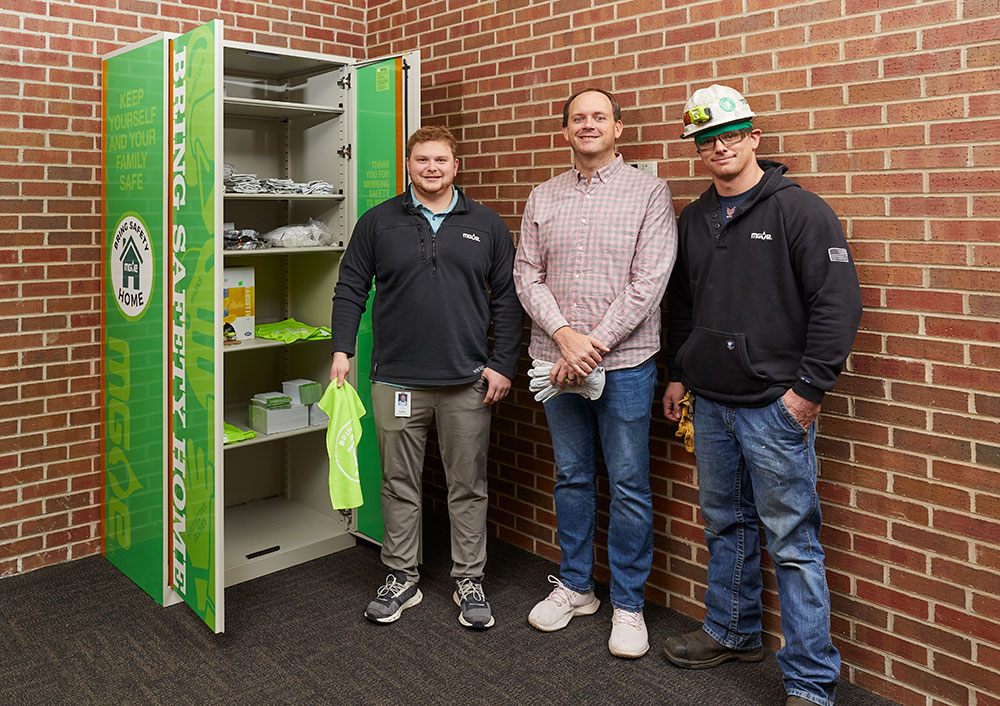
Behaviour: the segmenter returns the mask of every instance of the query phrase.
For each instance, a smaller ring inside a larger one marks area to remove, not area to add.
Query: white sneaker
[[[595,613],[600,606],[600,602],[592,591],[585,593],[578,593],[566,587],[559,579],[550,575],[547,579],[556,586],[546,599],[536,604],[529,613],[528,620],[529,624],[539,630],[547,632],[554,631],[564,628],[575,615],[589,615]]]
[[[609,651],[616,656],[626,658],[637,658],[642,656],[649,650],[648,635],[642,612],[631,612],[614,607],[612,622],[612,629],[609,641]]]

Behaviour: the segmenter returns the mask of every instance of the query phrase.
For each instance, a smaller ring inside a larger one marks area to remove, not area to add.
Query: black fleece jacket
[[[760,159],[764,175],[728,222],[723,218],[714,184],[680,214],[678,259],[669,286],[667,341],[668,380],[679,381],[697,394],[730,406],[753,407],[768,405],[790,388],[804,398],[818,403],[834,385],[853,344],[862,310],[858,280],[852,257],[835,213],[822,199],[784,177],[786,165]]]
[[[512,275],[514,250],[509,229],[497,214],[458,191],[457,205],[440,226],[437,235],[412,201],[409,188],[405,192],[370,209],[359,219],[341,264],[331,317],[332,350],[354,356],[358,327],[374,277],[372,379],[384,383],[419,386],[442,386],[464,384],[479,379],[485,366],[513,379],[522,339],[523,312],[515,291]],[[494,328],[494,351],[491,357],[487,340],[492,316]]]

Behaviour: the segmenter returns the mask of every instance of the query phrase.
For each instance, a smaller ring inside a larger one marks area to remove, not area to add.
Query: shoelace
[[[556,586],[550,593],[546,600],[554,602],[558,606],[562,606],[563,604],[572,602],[572,598],[577,593],[569,589],[555,576],[549,575],[547,580]]]
[[[627,611],[618,609],[614,611],[612,622],[616,624],[626,625],[637,630],[641,630],[642,624],[642,617],[641,613]]]
[[[480,583],[471,580],[467,578],[459,581],[457,585],[460,600],[469,600],[480,603],[485,602],[485,596]]]
[[[385,584],[376,591],[379,598],[385,598],[388,596],[395,597],[405,589],[405,583],[399,583],[394,575],[391,574],[387,576]]]

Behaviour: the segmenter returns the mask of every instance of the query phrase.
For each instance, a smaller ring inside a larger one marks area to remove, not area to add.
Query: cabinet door
[[[165,358],[168,249],[166,183],[169,144],[167,91],[168,39],[162,34],[113,53],[103,58],[103,164],[102,331],[103,413],[102,550],[108,560],[162,605],[165,597],[166,509],[165,385],[167,370]]]
[[[175,38],[171,43],[172,143],[170,175],[172,266],[171,270],[169,351],[171,360],[170,411],[170,549],[168,567],[171,587],[216,633],[224,629],[222,438],[222,379],[217,373],[222,355],[220,305],[222,287],[221,234],[217,232],[221,219],[222,23],[216,20]]]
[[[355,163],[351,177],[354,182],[353,222],[371,207],[401,192],[407,184],[404,154],[406,140],[419,126],[419,52],[413,52],[401,56],[385,58],[355,67],[352,78],[354,102],[353,138]],[[373,419],[370,377],[370,366],[372,347],[372,326],[369,305],[364,314],[359,328],[357,352],[357,373],[358,393],[369,413],[362,418],[362,438],[358,446],[359,469],[364,503],[356,512],[356,532],[378,542],[382,541],[384,527],[380,500],[381,468]]]

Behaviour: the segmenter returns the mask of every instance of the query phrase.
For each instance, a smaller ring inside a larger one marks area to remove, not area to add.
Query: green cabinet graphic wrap
[[[356,73],[357,97],[357,213],[359,217],[370,208],[401,192],[404,186],[404,108],[402,104],[403,58],[393,58],[359,68]],[[364,503],[357,511],[357,531],[377,541],[382,542],[384,530],[380,493],[382,477],[378,446],[374,423],[374,413],[362,417],[363,435],[358,449],[359,467]],[[372,338],[371,304],[364,312],[359,328],[357,354],[358,393],[367,410],[372,410],[370,374],[371,370]]]
[[[217,416],[218,380],[215,372],[220,326],[216,319],[216,300],[221,276],[216,261],[216,178],[218,115],[215,99],[220,91],[217,62],[221,55],[221,25],[216,20],[179,37],[171,43],[172,125],[170,192],[172,214],[171,241],[172,258],[170,310],[172,322],[170,340],[171,382],[170,517],[171,531],[170,582],[174,590],[213,630],[222,630],[220,558],[217,545],[221,537],[221,496],[216,474],[222,417]]]
[[[111,56],[103,62],[104,122],[102,287],[103,335],[102,343],[104,416],[103,547],[105,556],[161,605],[164,600],[164,494],[164,349],[165,265],[169,256],[165,249],[166,205],[164,177],[167,145],[166,79],[168,42],[163,36]]]

